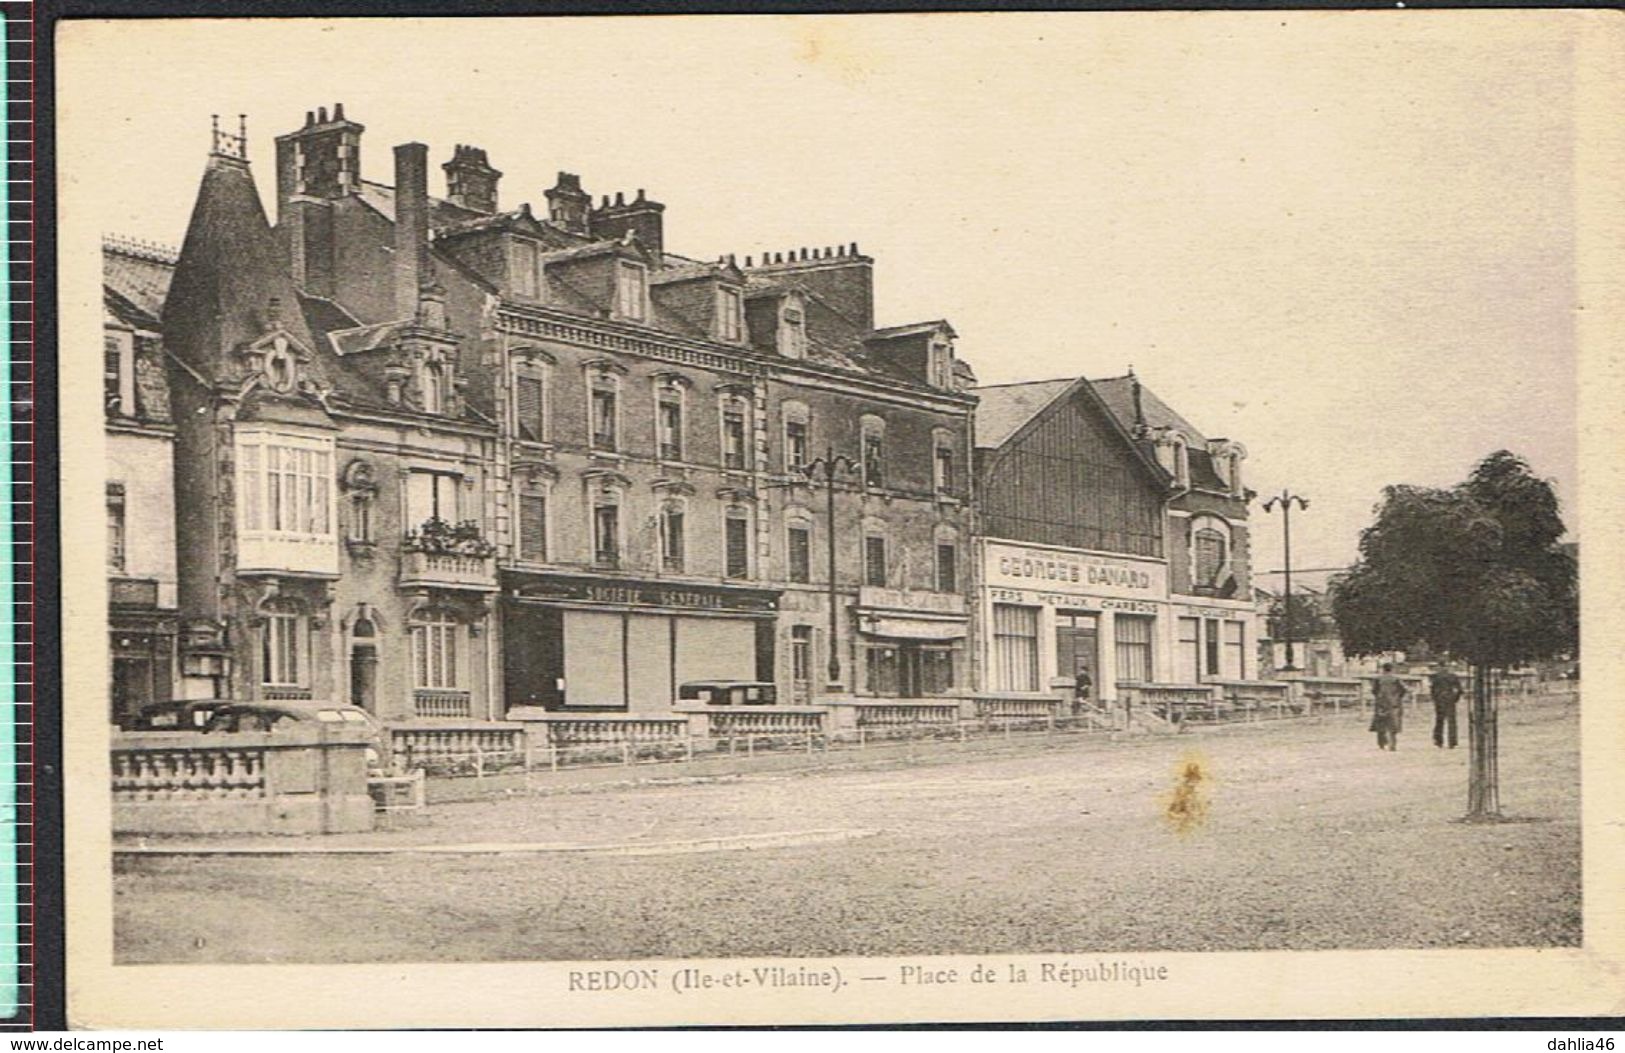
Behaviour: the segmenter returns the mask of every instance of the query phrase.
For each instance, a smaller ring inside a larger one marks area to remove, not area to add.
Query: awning
[[[922,640],[950,640],[966,637],[968,624],[964,621],[933,620],[901,617],[885,617],[865,616],[860,622],[860,631],[872,635],[894,638]]]

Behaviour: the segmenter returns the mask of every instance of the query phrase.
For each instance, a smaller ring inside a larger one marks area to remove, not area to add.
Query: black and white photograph
[[[1591,546],[1616,535],[1619,364],[1598,334],[1618,293],[1587,249],[1624,214],[1597,206],[1598,128],[1615,128],[1605,22],[1581,12],[1214,12],[66,21],[58,31],[70,910],[80,1023],[90,1026],[430,1026],[1504,1015],[1618,1012],[1620,796],[1617,791],[1616,637],[1581,657],[1582,613],[1620,582]]]

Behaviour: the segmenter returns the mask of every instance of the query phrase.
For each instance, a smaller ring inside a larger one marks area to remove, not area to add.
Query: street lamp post
[[[1295,671],[1293,624],[1291,609],[1292,581],[1290,514],[1293,503],[1303,510],[1308,508],[1309,500],[1284,488],[1280,494],[1271,497],[1261,504],[1266,513],[1278,507],[1282,510],[1284,541],[1284,582],[1283,625],[1286,642],[1286,664],[1283,671]]]
[[[797,471],[810,482],[822,481],[826,490],[826,530],[828,565],[828,612],[829,626],[826,694],[840,693],[841,670],[837,644],[838,622],[838,598],[836,568],[836,533],[835,498],[837,474],[843,470],[850,471],[858,469],[858,463],[845,455],[836,455],[830,445],[823,456],[797,467]]]

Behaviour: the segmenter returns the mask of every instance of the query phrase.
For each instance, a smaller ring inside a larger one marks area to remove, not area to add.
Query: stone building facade
[[[1189,684],[1256,677],[1256,619],[1252,610],[1246,491],[1240,473],[1246,451],[1237,443],[1204,436],[1130,375],[1092,381],[1080,378],[977,388],[980,404],[977,436],[979,617],[983,626],[988,690],[1022,692],[1049,690],[1055,678],[1087,677],[1093,697],[1110,701],[1125,682]]]
[[[177,588],[173,487],[174,426],[163,362],[160,314],[175,262],[173,251],[157,246],[110,238],[103,246],[104,328],[104,394],[107,477],[107,562],[110,642],[109,717],[115,723],[125,722],[145,703],[170,698],[174,688]]]
[[[972,378],[947,322],[875,327],[871,260],[854,245],[702,262],[665,246],[662,205],[641,191],[592,201],[576,175],[560,173],[542,208],[501,209],[501,174],[483,149],[459,144],[444,164],[445,196],[429,194],[427,146],[397,145],[391,184],[365,178],[362,127],[336,106],[276,140],[276,226],[260,210],[243,136],[217,133],[162,321],[177,422],[175,464],[182,682],[188,694],[344,698],[389,719],[499,717],[514,706],[635,712],[668,709],[684,683],[713,680],[771,681],[786,702],[842,693],[883,696],[946,693],[974,682],[967,610]],[[837,459],[833,496],[820,473]],[[828,574],[832,522],[836,580]]]

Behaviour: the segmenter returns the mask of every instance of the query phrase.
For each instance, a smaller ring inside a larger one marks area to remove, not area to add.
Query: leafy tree
[[[1374,523],[1361,533],[1359,563],[1332,584],[1333,613],[1346,653],[1366,655],[1415,647],[1420,641],[1433,651],[1467,661],[1475,671],[1471,706],[1469,818],[1487,818],[1499,815],[1495,674],[1513,666],[1574,652],[1578,635],[1577,575],[1574,558],[1557,543],[1565,529],[1551,484],[1534,476],[1525,460],[1503,449],[1482,460],[1464,482],[1446,490],[1399,485],[1386,488]]]
[[[1272,601],[1268,615],[1268,627],[1271,640],[1280,641],[1289,637],[1296,642],[1304,642],[1329,635],[1333,629],[1330,617],[1323,612],[1317,598],[1294,590],[1289,605],[1285,596],[1278,596]]]

